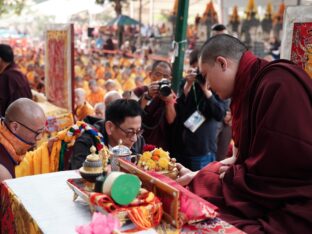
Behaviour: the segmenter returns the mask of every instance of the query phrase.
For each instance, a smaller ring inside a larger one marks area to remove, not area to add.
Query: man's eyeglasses
[[[45,128],[40,129],[37,131],[34,130],[21,123],[17,121],[10,121],[12,122],[16,122],[28,130],[35,134],[35,138],[36,138],[40,135],[44,133],[45,129]]]
[[[143,134],[144,130],[142,129],[136,130],[138,131],[130,130],[126,130],[122,128],[117,124],[115,124],[119,129],[125,133],[127,138],[132,138],[135,134],[138,138],[139,137]]]

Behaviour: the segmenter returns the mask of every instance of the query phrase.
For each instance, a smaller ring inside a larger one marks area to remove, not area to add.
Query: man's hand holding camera
[[[157,95],[164,103],[165,101],[165,115],[166,119],[169,124],[173,123],[176,117],[175,105],[176,101],[176,96],[174,92],[172,91],[171,86],[171,81],[167,79],[164,78],[156,82],[153,82],[148,88],[148,94],[149,94],[151,98],[155,98]]]
[[[171,81],[167,79],[164,78],[159,81],[152,82],[148,87],[148,91],[146,93],[151,99],[156,98],[154,97],[158,96],[163,100],[165,99],[172,94],[171,85]]]
[[[148,86],[148,90],[147,93],[150,98],[151,96],[151,100],[152,99],[159,95],[159,88],[158,81],[154,82],[153,82]]]
[[[198,69],[190,69],[189,71],[188,69],[185,79],[186,82],[184,86],[184,93],[186,97],[187,95],[191,89],[194,82],[196,82],[199,84],[203,91],[206,97],[209,98],[212,96],[212,93],[210,89],[209,81],[200,73]]]
[[[208,79],[207,80],[206,78],[204,83],[200,83],[200,86],[203,92],[208,99],[212,97],[212,91],[210,89],[210,85]]]

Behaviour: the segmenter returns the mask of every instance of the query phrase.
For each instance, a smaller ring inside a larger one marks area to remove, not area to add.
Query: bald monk
[[[94,114],[94,110],[92,106],[86,101],[86,94],[84,89],[80,88],[76,88],[75,91],[75,106],[74,113],[76,120],[80,121],[81,120],[82,120],[89,115],[93,115]]]
[[[199,61],[199,67],[202,74],[209,82],[213,90],[223,99],[232,98],[231,109],[233,116],[233,136],[238,152],[236,159],[225,159],[232,162],[212,163],[197,172],[192,172],[179,165],[180,175],[179,183],[188,184],[190,189],[195,193],[218,206],[221,218],[248,233],[310,233],[312,229],[312,114],[312,81],[300,67],[286,60],[281,60],[270,63],[256,57],[237,39],[228,35],[217,35],[206,42],[202,49]],[[223,171],[223,176],[219,176]]]
[[[13,102],[7,109],[5,113],[5,117],[1,119],[0,128],[0,181],[11,178],[15,178],[15,168],[24,158],[27,151],[36,145],[36,141],[40,140],[45,130],[46,117],[40,106],[30,99],[24,98],[20,98]]]
[[[105,119],[105,105],[102,101],[101,103],[97,103],[94,107],[95,117],[102,119]]]
[[[112,102],[119,99],[122,99],[122,97],[118,91],[113,90],[108,92],[107,92],[104,97],[104,102],[106,107]]]

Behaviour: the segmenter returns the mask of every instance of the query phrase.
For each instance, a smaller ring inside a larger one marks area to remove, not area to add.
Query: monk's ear
[[[114,132],[115,124],[114,126],[113,122],[109,121],[106,121],[105,124],[105,128],[106,132],[108,135],[112,135],[113,130]]]
[[[228,63],[227,59],[222,56],[218,56],[216,59],[216,63],[221,67],[222,71],[226,71],[226,70],[228,67]]]
[[[20,125],[16,122],[13,121],[9,123],[9,127],[12,132],[16,134],[17,133],[20,126],[18,126]]]

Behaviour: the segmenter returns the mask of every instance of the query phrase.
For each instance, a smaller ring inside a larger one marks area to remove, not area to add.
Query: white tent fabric
[[[106,5],[103,6],[96,4],[94,0],[49,0],[32,6],[31,9],[39,14],[46,15],[50,15],[55,17],[56,24],[57,23],[66,23],[70,17],[71,16],[78,13],[83,11],[87,11],[91,14],[96,14],[104,11],[106,7]]]

